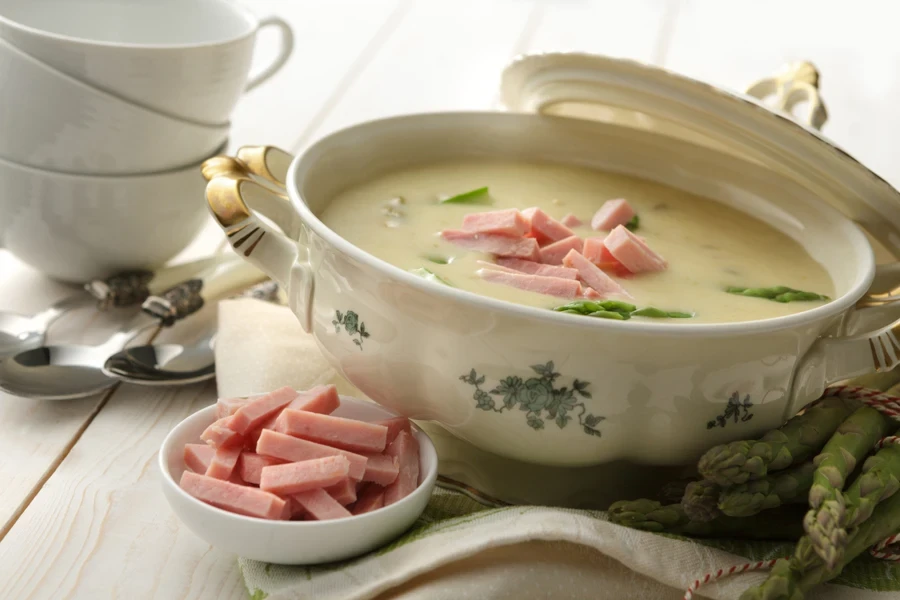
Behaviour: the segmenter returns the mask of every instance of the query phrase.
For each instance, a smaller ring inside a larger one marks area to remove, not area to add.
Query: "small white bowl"
[[[392,505],[372,512],[348,518],[324,521],[272,521],[243,516],[219,509],[198,500],[183,491],[178,484],[185,467],[183,461],[183,450],[186,443],[198,443],[203,430],[215,420],[215,406],[210,406],[195,413],[178,424],[166,437],[159,452],[159,465],[163,491],[173,510],[182,522],[198,536],[214,546],[246,558],[277,564],[316,564],[347,559],[373,550],[398,537],[409,528],[424,510],[429,500],[436,481],[438,461],[434,445],[426,434],[414,426],[414,432],[420,448],[420,478],[418,487],[412,494]],[[341,404],[334,415],[366,421],[378,420],[398,416],[377,405],[353,398],[341,396]]]

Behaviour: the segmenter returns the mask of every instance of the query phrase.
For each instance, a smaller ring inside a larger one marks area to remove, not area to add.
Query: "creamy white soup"
[[[443,230],[459,230],[467,213],[538,207],[558,221],[571,214],[583,222],[570,228],[579,238],[604,238],[608,232],[591,229],[591,217],[608,199],[625,198],[640,219],[632,231],[668,263],[664,271],[626,275],[607,273],[633,297],[629,301],[638,309],[648,307],[681,313],[681,318],[653,319],[670,323],[704,323],[750,321],[797,313],[823,304],[828,298],[784,302],[764,297],[739,295],[734,288],[750,288],[750,293],[773,296],[776,292],[758,292],[780,286],[832,298],[835,292],[827,272],[797,242],[763,222],[714,201],[645,180],[588,169],[541,163],[469,161],[441,163],[391,173],[348,190],[334,198],[320,215],[324,223],[353,244],[387,262],[431,279],[437,285],[447,284],[482,295],[524,305],[553,309],[578,299],[567,299],[487,281],[478,273],[498,257],[458,246],[440,237]],[[459,203],[440,201],[485,186],[488,190]],[[652,317],[632,316],[639,321]]]

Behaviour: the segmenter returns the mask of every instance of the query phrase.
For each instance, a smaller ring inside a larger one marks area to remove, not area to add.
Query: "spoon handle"
[[[220,298],[235,290],[244,288],[265,278],[263,273],[238,257],[234,256],[201,273],[198,277],[184,281],[161,294],[148,297],[141,306],[144,313],[156,318],[164,326],[169,326],[197,311],[208,301]]]

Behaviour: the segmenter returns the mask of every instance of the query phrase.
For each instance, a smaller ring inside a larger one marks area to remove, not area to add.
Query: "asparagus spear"
[[[861,524],[848,541],[845,554],[834,568],[830,568],[821,560],[814,561],[813,566],[807,566],[796,560],[796,555],[789,560],[778,561],[764,583],[749,589],[743,593],[740,600],[802,600],[805,593],[817,585],[825,582],[837,576],[847,564],[871,546],[900,530],[900,494],[896,494],[878,504],[873,512],[871,518]],[[806,537],[798,545],[798,551],[802,551]]]
[[[752,481],[725,489],[719,497],[718,508],[726,515],[734,517],[747,517],[785,504],[806,501],[816,467],[812,460],[798,466],[777,472],[762,479]]]
[[[796,540],[803,533],[798,518],[800,514],[794,507],[785,507],[767,512],[759,517],[737,518],[722,516],[707,522],[694,521],[689,518],[680,504],[664,505],[654,500],[643,499],[632,501],[620,501],[611,505],[608,513],[611,521],[615,523],[646,531],[671,533],[699,537],[745,538],[776,540]]]
[[[777,471],[805,461],[821,448],[843,420],[859,406],[857,402],[830,396],[802,413],[792,418],[780,428],[766,433],[761,439],[740,441],[714,447],[701,457],[697,468],[703,476],[725,487],[763,478],[771,471]]]
[[[690,520],[705,522],[710,521],[721,515],[718,505],[721,489],[716,483],[709,480],[699,480],[686,485],[684,494],[681,500],[681,505],[685,513]]]

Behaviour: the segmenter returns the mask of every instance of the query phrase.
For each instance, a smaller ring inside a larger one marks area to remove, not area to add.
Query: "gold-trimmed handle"
[[[238,254],[256,266],[285,289],[290,305],[306,331],[311,331],[311,304],[313,289],[313,279],[308,260],[308,251],[298,243],[303,226],[286,193],[284,186],[290,154],[272,147],[256,146],[240,148],[235,157],[220,156],[209,159],[202,166],[203,176],[207,179],[206,198],[213,217],[225,233],[229,242]],[[276,225],[277,230],[260,218],[257,213],[263,215]]]
[[[799,121],[816,129],[821,129],[827,119],[827,111],[819,92],[819,73],[817,69],[812,63],[804,61],[786,64],[773,76],[755,82],[746,89],[745,93],[763,101],[770,97],[774,97],[770,105],[775,109],[790,114]],[[806,102],[808,106],[805,115],[801,116],[794,115],[792,111],[800,102]]]

